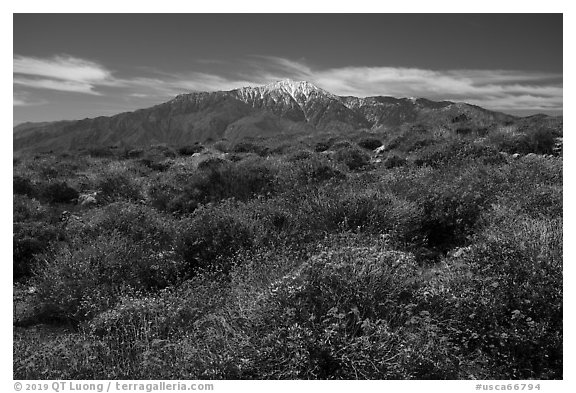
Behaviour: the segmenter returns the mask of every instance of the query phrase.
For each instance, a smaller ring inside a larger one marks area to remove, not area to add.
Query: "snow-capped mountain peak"
[[[281,96],[286,95],[290,97],[300,105],[304,105],[311,97],[324,96],[331,98],[336,98],[334,95],[322,89],[307,81],[297,81],[289,79],[284,79],[261,86],[253,87],[245,87],[234,91],[241,96],[254,98],[255,96],[262,99],[266,96]]]
[[[313,93],[322,93],[328,95],[332,95],[319,88],[311,83],[307,81],[296,81],[289,79],[286,79],[278,81],[262,86],[262,90],[269,92],[279,91],[287,93],[297,100],[299,100],[295,97],[299,97],[304,96],[307,100],[311,95]]]
[[[296,81],[289,79],[285,79],[270,83],[266,85],[254,87],[245,87],[231,91],[230,94],[256,108],[266,108],[277,114],[287,115],[290,119],[310,121],[311,106],[321,105],[325,106],[336,101],[341,105],[339,102],[338,97],[306,81]]]

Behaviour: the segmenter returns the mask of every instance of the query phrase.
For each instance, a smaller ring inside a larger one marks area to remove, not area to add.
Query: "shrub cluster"
[[[381,136],[388,149],[373,163],[365,150],[377,144],[372,135],[362,131],[350,135],[359,145],[340,137],[321,136],[303,137],[299,146],[274,150],[263,141],[237,143],[231,153],[221,154],[208,145],[200,156],[185,157],[198,148],[185,146],[177,151],[161,145],[121,157],[55,157],[48,155],[18,161],[14,176],[14,273],[18,283],[17,321],[23,312],[51,327],[37,326],[40,336],[28,329],[14,329],[14,377],[36,379],[503,379],[562,379],[562,157],[529,154],[515,159],[501,152],[492,138],[499,131],[489,128],[486,139],[474,139],[477,131],[462,136],[448,128],[403,127]],[[90,209],[71,205],[80,193],[96,192],[98,204]],[[537,139],[538,131],[521,130]],[[529,149],[545,151],[545,143]]]

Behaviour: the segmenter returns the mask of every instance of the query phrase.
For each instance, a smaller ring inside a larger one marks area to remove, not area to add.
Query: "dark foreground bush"
[[[196,153],[198,153],[204,150],[204,147],[201,145],[185,145],[187,146],[182,146],[178,149],[178,153],[182,156],[190,156]]]
[[[26,195],[32,197],[36,196],[37,191],[35,186],[33,182],[29,179],[21,176],[13,176],[13,194]]]
[[[15,222],[13,226],[13,279],[18,280],[26,277],[30,277],[36,268],[36,256],[48,250],[62,235],[62,231],[60,227],[52,224],[40,221],[29,221],[27,222]]]
[[[407,163],[406,159],[397,155],[389,155],[383,162],[385,168],[389,169],[403,166]]]
[[[358,145],[363,148],[370,150],[374,150],[381,146],[382,146],[382,142],[379,139],[371,137],[370,137],[362,139],[358,143]]]
[[[78,198],[79,192],[73,188],[69,186],[66,182],[53,182],[45,186],[42,192],[43,197],[52,203],[69,203]]]

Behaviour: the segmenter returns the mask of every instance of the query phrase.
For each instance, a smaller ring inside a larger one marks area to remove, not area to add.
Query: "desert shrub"
[[[273,155],[284,155],[289,154],[297,150],[299,150],[299,147],[295,147],[292,143],[288,142],[289,143],[281,143],[273,144],[270,148],[270,154]]]
[[[71,187],[65,182],[51,182],[43,187],[42,192],[42,196],[48,201],[52,203],[69,203],[78,198],[79,192],[75,189]]]
[[[60,227],[50,223],[39,221],[28,221],[26,222],[15,222],[13,225],[13,278],[16,280],[31,276],[35,268],[35,257],[40,254],[46,251],[63,235]]]
[[[163,158],[158,158],[154,156],[147,156],[140,159],[139,163],[148,168],[152,170],[161,172],[165,171],[169,169],[171,165],[170,161]]]
[[[492,146],[494,146],[497,150],[512,154],[525,150],[526,148],[525,146],[521,146],[521,137],[515,133],[510,132],[506,132],[505,130],[498,129],[488,134],[487,139],[487,143]]]
[[[197,144],[195,145],[188,145],[182,146],[178,148],[178,153],[182,156],[190,156],[196,153],[198,153],[204,150],[204,146]]]
[[[227,153],[226,156],[226,160],[228,160],[232,162],[237,162],[248,159],[252,160],[257,159],[261,156],[255,153]]]
[[[332,139],[331,150],[332,150],[336,151],[342,149],[347,149],[354,148],[357,146],[352,141],[348,140],[334,139],[333,141]]]
[[[491,203],[496,201],[502,185],[491,174],[483,164],[476,164],[463,168],[458,166],[439,169],[433,169],[428,167],[415,169],[407,168],[399,168],[386,176],[383,180],[386,184],[386,188],[391,192],[416,205],[420,214],[417,215],[418,224],[409,226],[410,230],[400,237],[404,243],[404,247],[415,251],[423,246],[427,251],[422,249],[420,253],[424,258],[436,260],[439,256],[452,248],[465,244],[470,241],[469,237],[480,227],[479,219],[482,212],[490,208]],[[428,251],[432,251],[435,255],[425,255]]]
[[[32,220],[39,221],[49,221],[47,209],[37,200],[24,195],[13,195],[13,223],[24,221]]]
[[[51,165],[47,165],[47,166],[40,169],[39,173],[42,178],[50,179],[54,179],[58,177],[60,173],[56,167]]]
[[[226,320],[218,313],[230,298],[228,283],[216,278],[191,280],[176,289],[167,289],[154,294],[120,296],[115,306],[98,314],[91,320],[80,325],[80,331],[73,334],[44,334],[40,340],[33,334],[21,330],[15,332],[14,354],[15,359],[14,374],[20,378],[83,378],[87,379],[110,378],[137,378],[142,379],[161,378],[223,378],[242,375],[231,371],[239,370],[241,351],[237,352],[229,333],[224,344]]]
[[[208,159],[199,164],[199,171],[188,178],[184,184],[177,185],[161,182],[152,185],[149,193],[155,206],[170,211],[184,213],[191,213],[201,204],[213,203],[230,198],[241,200],[247,200],[258,195],[263,195],[273,192],[275,188],[275,177],[273,168],[265,161],[258,157],[257,159],[247,159],[234,163],[217,158]]]
[[[471,128],[467,127],[460,127],[462,128],[457,128],[455,131],[457,135],[462,136],[468,136],[472,134],[473,132],[473,130]]]
[[[511,379],[540,378],[561,378],[562,337],[562,239],[559,220],[538,220],[526,218],[500,207],[486,218],[490,223],[464,255],[456,259],[456,263],[447,265],[416,294],[416,301],[419,305],[432,308],[439,318],[455,321],[453,325],[447,327],[450,341],[461,345],[467,354],[480,354],[484,360],[485,378],[503,377]]]
[[[307,201],[307,206],[302,208],[304,216],[308,215],[315,218],[309,224],[318,226],[318,229],[322,229],[331,232],[342,230],[362,231],[375,226],[388,224],[385,215],[391,203],[391,199],[386,194],[374,189],[363,190],[359,192],[341,187],[326,187],[319,192],[311,196]]]
[[[143,154],[144,153],[142,149],[132,149],[128,151],[127,150],[126,156],[131,159],[138,158],[140,158]]]
[[[258,194],[264,194],[273,190],[274,173],[272,168],[264,161],[260,159],[247,159],[235,164],[222,166],[217,171],[207,171],[206,176],[202,179],[206,182],[196,185],[210,200],[217,200],[231,197],[244,200]]]
[[[151,206],[162,211],[173,212],[190,212],[197,208],[198,203],[196,199],[188,196],[184,193],[183,185],[174,183],[172,178],[164,179],[153,180],[148,190],[148,195]]]
[[[434,167],[439,167],[445,165],[453,165],[468,160],[480,160],[485,163],[496,164],[504,163],[506,160],[498,151],[490,147],[463,140],[451,140],[437,143],[419,151],[414,161],[416,165],[428,165]]]
[[[52,253],[45,255],[34,280],[43,314],[55,318],[79,321],[89,319],[98,313],[113,306],[121,295],[134,293],[138,291],[157,290],[179,281],[181,267],[174,253],[152,250],[146,242],[136,242],[117,233],[99,235],[96,239],[83,239],[69,244]]]
[[[87,324],[88,332],[104,339],[109,343],[119,348],[140,345],[144,348],[158,340],[178,338],[194,330],[198,321],[222,307],[225,303],[229,289],[229,283],[211,275],[210,278],[200,277],[192,278],[176,288],[168,288],[153,295],[141,296],[127,296],[120,299],[115,307],[98,315]]]
[[[222,210],[216,207],[199,207],[191,217],[182,221],[179,226],[179,232],[176,238],[176,251],[186,264],[188,274],[193,275],[202,270],[228,271],[230,267],[231,257],[252,245],[252,233],[246,221],[227,210]]]
[[[91,379],[106,375],[111,377],[116,375],[111,369],[109,373],[104,372],[106,363],[114,364],[115,359],[110,355],[110,351],[99,341],[91,340],[84,335],[56,330],[39,334],[29,334],[28,329],[20,330],[15,329],[13,350],[14,354],[14,377],[24,379],[61,379],[70,378]]]
[[[299,150],[289,154],[285,159],[289,162],[297,162],[297,161],[309,159],[315,156],[315,155],[312,151],[306,150]]]
[[[160,160],[160,157],[165,158],[176,158],[177,154],[175,150],[172,148],[164,144],[157,144],[151,146],[147,150],[147,155],[154,157],[158,157]]]
[[[329,148],[330,150],[331,144],[328,142],[319,142],[314,145],[314,150],[317,152],[323,152],[328,150]]]
[[[84,220],[88,223],[78,235],[83,237],[88,236],[96,237],[101,234],[110,233],[116,233],[130,239],[135,242],[143,242],[147,244],[149,248],[161,250],[169,250],[171,246],[176,233],[175,221],[155,209],[145,205],[126,202],[114,202],[96,210],[91,211],[84,216]]]
[[[528,142],[529,147],[531,152],[538,154],[554,154],[555,139],[556,135],[549,130],[542,128],[536,128],[527,134]]]
[[[339,187],[332,190],[326,190],[316,198],[308,202],[318,211],[315,221],[321,225],[323,230],[333,232],[342,230],[380,234],[384,234],[394,240],[407,239],[412,239],[414,233],[419,229],[423,214],[421,208],[416,204],[402,199],[379,187],[368,187],[358,192],[353,184],[348,187]],[[314,212],[306,212],[311,216],[315,216]]]
[[[319,183],[333,179],[344,179],[346,176],[340,167],[326,158],[319,156],[311,156],[308,158],[300,159],[282,170],[282,173],[279,174],[283,184],[292,184],[293,180],[297,183],[292,187],[296,187],[300,184],[312,184]]]
[[[473,193],[459,192],[459,190],[438,190],[438,192],[432,192],[422,197],[419,201],[423,209],[424,218],[421,227],[419,231],[428,247],[444,252],[456,246],[465,244],[470,236],[473,232],[482,209],[482,196]]]
[[[236,153],[254,153],[259,155],[263,157],[269,154],[269,150],[267,147],[253,143],[249,142],[239,142],[234,145],[231,150]]]
[[[30,179],[22,176],[13,176],[13,194],[26,195],[32,197],[36,196],[37,192],[35,185]]]
[[[92,157],[102,158],[109,157],[113,157],[115,154],[112,148],[108,147],[100,146],[94,146],[96,147],[87,148],[86,153]]]
[[[516,153],[525,154],[531,153],[542,154],[554,154],[555,138],[558,136],[553,131],[545,128],[533,128],[521,131],[509,132],[505,130],[498,130],[488,135],[488,142],[494,146],[499,150],[512,154]]]
[[[386,144],[386,151],[397,150],[406,153],[413,152],[436,143],[437,139],[434,135],[425,128],[416,127],[409,130],[405,130],[401,133],[391,138]]]
[[[359,146],[365,149],[372,150],[374,150],[383,145],[383,144],[379,139],[372,137],[368,137],[361,139],[358,143]]]
[[[222,152],[222,153],[226,153],[230,151],[230,144],[228,141],[224,140],[219,140],[214,143],[212,147],[216,150]]]
[[[395,353],[400,349],[394,327],[403,322],[402,308],[395,306],[400,300],[402,291],[409,286],[409,279],[415,273],[416,265],[409,255],[375,248],[348,248],[326,251],[314,256],[300,268],[273,283],[255,313],[255,319],[260,325],[259,335],[260,347],[259,356],[255,361],[261,377],[274,379],[315,378],[327,379],[340,378],[374,378],[383,379],[397,377],[395,358],[385,354]],[[371,365],[369,359],[380,359],[376,366]]]
[[[400,167],[406,165],[407,160],[404,158],[400,156],[393,154],[385,158],[383,162],[385,168],[390,169],[397,167]]]
[[[516,210],[518,214],[526,214],[534,218],[543,217],[561,217],[563,208],[562,187],[562,160],[555,158],[547,158],[535,155],[529,155],[518,160],[514,160],[505,165],[489,170],[486,176],[489,180],[487,186],[498,189],[497,199],[499,203]]]
[[[216,171],[227,163],[227,160],[224,159],[219,157],[210,157],[204,160],[203,160],[198,163],[198,169],[202,171]]]
[[[356,148],[352,147],[344,147],[335,151],[334,156],[333,156],[335,160],[344,164],[351,170],[356,170],[366,166],[369,164],[369,156],[364,152]]]
[[[138,200],[142,198],[141,189],[140,185],[135,180],[128,171],[120,170],[109,170],[99,174],[94,186],[100,191],[99,195],[105,200],[110,201],[122,199],[131,200]]]

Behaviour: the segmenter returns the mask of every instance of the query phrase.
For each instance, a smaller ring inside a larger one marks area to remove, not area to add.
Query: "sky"
[[[104,116],[151,106],[167,101],[178,94],[199,91],[229,90],[243,86],[260,85],[283,79],[306,80],[336,95],[414,97],[467,102],[491,109],[519,115],[539,113],[562,114],[563,98],[563,14],[13,14],[13,106],[14,124],[30,121],[49,121]]]

